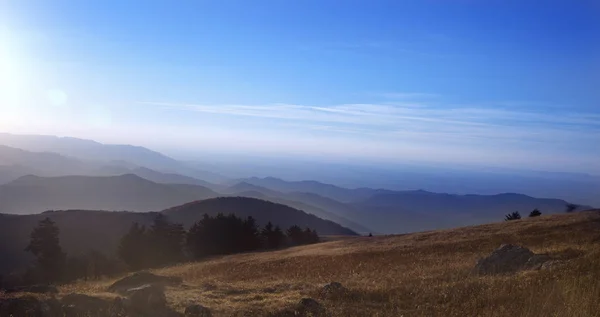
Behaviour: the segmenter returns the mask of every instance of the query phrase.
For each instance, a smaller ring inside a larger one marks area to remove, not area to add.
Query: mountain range
[[[108,144],[103,144],[95,141],[68,137],[64,137],[37,135],[19,135],[4,133],[0,133],[0,144],[11,147],[33,152],[50,152],[85,161],[101,162],[107,165],[118,165],[121,163],[131,164],[131,166],[147,167],[161,172],[172,173],[185,174],[191,177],[200,178],[204,180],[218,182],[226,180],[224,177],[216,173],[193,168],[186,164],[158,152],[143,147],[130,145]]]
[[[209,179],[199,178],[202,170],[146,148],[124,145],[106,145],[94,141],[50,136],[24,136],[0,133],[0,160],[0,213],[19,214],[39,213],[48,210],[80,209],[101,210],[157,211],[194,201],[223,196],[240,196],[267,200],[305,211],[323,219],[333,221],[360,233],[396,233],[435,229],[491,222],[503,219],[504,214],[518,210],[525,214],[537,207],[545,214],[563,212],[568,202],[560,199],[542,199],[519,194],[469,195],[456,195],[418,190],[400,191],[372,188],[346,188],[313,180],[299,181],[288,181],[273,177],[235,179],[225,179],[209,172]]]
[[[322,235],[346,235],[376,233],[382,234],[421,231],[501,221],[508,212],[519,211],[524,216],[536,208],[547,214],[564,212],[567,200],[538,198],[516,193],[502,193],[486,195],[460,195],[418,190],[395,190],[376,188],[348,188],[312,180],[290,181],[272,177],[225,178],[215,173],[205,171],[196,164],[181,162],[154,151],[140,147],[124,145],[107,145],[88,140],[47,136],[20,136],[0,133],[0,242],[0,258],[12,260],[0,262],[0,274],[30,263],[31,257],[23,251],[32,228],[43,218],[50,217],[61,227],[61,240],[70,254],[94,249],[109,254],[114,253],[118,239],[134,221],[149,226],[157,212],[162,212],[172,220],[188,227],[205,214],[232,213],[242,217],[253,216],[261,226],[270,221],[285,228],[294,224],[314,228]],[[589,206],[579,206],[579,210],[589,209]]]

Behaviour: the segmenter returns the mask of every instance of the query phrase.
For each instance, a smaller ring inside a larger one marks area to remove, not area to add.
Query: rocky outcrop
[[[108,315],[108,311],[110,306],[108,301],[98,298],[80,294],[68,294],[61,299],[62,306],[66,316],[103,316]]]
[[[133,274],[119,280],[115,282],[110,286],[109,286],[107,291],[121,294],[125,294],[129,290],[133,288],[137,288],[146,285],[169,286],[176,286],[182,284],[182,279],[177,277],[170,277],[160,276],[153,274],[149,272],[138,272]]]
[[[326,316],[326,309],[317,301],[311,298],[302,298],[298,304],[295,312],[296,316],[306,316],[317,317]]]
[[[209,308],[196,304],[197,305],[192,305],[187,307],[185,310],[185,317],[212,317],[212,314]]]
[[[474,269],[474,273],[481,275],[503,274],[514,273],[523,270],[537,270],[542,268],[545,263],[552,259],[547,255],[539,254],[535,254],[527,248],[520,246],[509,244],[504,244],[494,251],[487,257],[479,260]]]
[[[148,284],[135,288],[129,289],[126,293],[129,299],[131,308],[136,311],[142,312],[148,310],[164,310],[167,306],[166,296],[162,287],[157,285]]]
[[[334,297],[343,296],[347,291],[347,290],[341,283],[337,282],[331,282],[323,286],[320,293],[321,297]]]
[[[543,265],[549,261],[553,260],[552,259],[551,257],[545,254],[534,254],[525,264],[523,268],[523,269],[528,270],[537,270],[541,269]]]

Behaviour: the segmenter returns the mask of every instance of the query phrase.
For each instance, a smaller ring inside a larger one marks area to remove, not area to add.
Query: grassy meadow
[[[577,317],[600,316],[600,212],[585,212],[549,216],[448,230],[389,236],[351,238],[277,251],[227,256],[155,270],[157,274],[183,277],[183,286],[167,289],[167,297],[170,305],[182,312],[188,304],[198,303],[210,308],[215,316],[269,316],[294,305],[303,297],[312,297],[321,302],[331,316],[569,316]],[[513,243],[525,246],[537,253],[548,253],[554,258],[564,260],[564,264],[550,270],[530,271],[504,276],[475,276],[470,272],[478,259],[488,254],[503,243]],[[62,294],[74,292],[106,297],[115,296],[103,291],[115,279],[96,282],[80,282],[60,287]],[[321,298],[319,292],[322,286],[331,281],[341,282],[349,291],[343,297]]]

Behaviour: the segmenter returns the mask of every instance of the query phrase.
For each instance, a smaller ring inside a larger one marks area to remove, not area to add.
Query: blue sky
[[[250,153],[382,161],[431,161],[498,166],[515,166],[574,171],[600,172],[600,4],[596,1],[477,1],[473,0],[419,1],[281,1],[80,1],[0,1],[0,84],[1,130],[20,133],[41,133],[94,138],[100,141],[139,144],[162,150],[195,153]]]

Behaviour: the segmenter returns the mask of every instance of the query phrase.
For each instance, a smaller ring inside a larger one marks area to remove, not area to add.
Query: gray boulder
[[[138,312],[152,310],[156,311],[163,310],[167,307],[167,303],[166,298],[163,287],[156,285],[147,284],[145,285],[127,290],[126,295],[128,296],[131,309]]]
[[[542,268],[543,264],[551,260],[550,256],[539,254],[535,254],[527,248],[520,246],[509,244],[504,244],[495,250],[487,257],[479,260],[474,269],[474,273],[482,275],[503,274],[514,273],[523,270],[536,270]]]
[[[116,297],[112,302],[108,310],[108,316],[113,317],[123,317],[128,316],[127,312],[126,301],[120,297]]]
[[[137,272],[119,280],[115,282],[110,286],[109,286],[107,291],[121,294],[125,294],[129,289],[140,287],[144,285],[174,286],[182,284],[182,279],[177,277],[169,277],[156,275],[149,272],[141,271],[143,272]]]
[[[61,300],[61,304],[62,302],[64,312],[66,317],[89,316],[106,316],[110,306],[108,302],[102,299],[94,297],[81,294],[72,294],[65,295]]]
[[[321,296],[326,297],[335,297],[344,295],[347,291],[347,290],[341,283],[337,282],[331,282],[327,284],[322,287],[321,292]]]
[[[199,305],[195,304],[197,305],[192,305],[187,307],[185,310],[185,317],[212,317],[212,314],[209,308]]]
[[[304,298],[300,300],[297,306],[295,313],[296,316],[317,317],[326,316],[326,309],[317,301],[311,298]]]
[[[545,254],[534,254],[527,262],[524,266],[524,268],[522,269],[529,270],[540,270],[544,264],[551,260],[551,257]]]
[[[550,260],[544,263],[540,266],[540,270],[552,270],[557,268],[565,264],[565,262],[564,261],[556,260]]]

